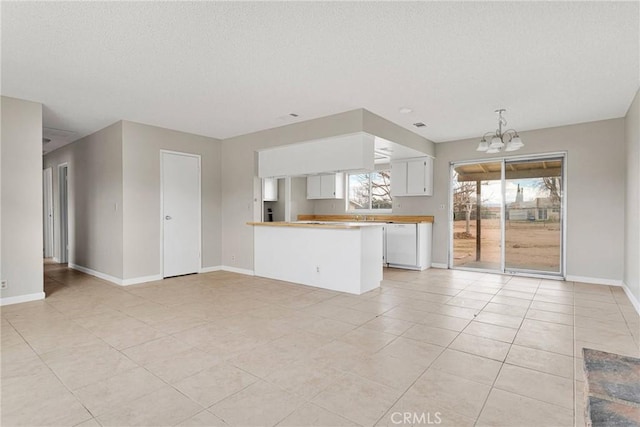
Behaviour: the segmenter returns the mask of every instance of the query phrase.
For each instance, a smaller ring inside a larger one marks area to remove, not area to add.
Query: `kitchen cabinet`
[[[263,201],[278,201],[278,178],[264,178],[262,181],[262,189]]]
[[[422,157],[420,158],[408,159],[391,163],[391,196],[431,196],[433,193],[433,158],[429,157]]]
[[[312,175],[307,177],[307,199],[340,199],[344,198],[344,175],[341,173],[332,174]]]
[[[391,267],[419,270],[424,270],[431,267],[431,255],[432,223],[426,223],[410,224],[388,223],[384,228],[384,262]]]

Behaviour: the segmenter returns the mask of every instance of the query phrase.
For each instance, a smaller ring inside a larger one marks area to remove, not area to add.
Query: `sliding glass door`
[[[563,182],[562,178],[563,158],[549,158],[547,159],[505,161],[505,270],[510,271],[539,272],[561,274],[562,238],[562,212]]]
[[[501,211],[502,199],[501,177],[502,161],[459,165],[454,168],[453,181],[453,266],[491,270],[501,270],[501,222],[502,215]]]
[[[450,267],[485,271],[563,276],[564,172],[564,155],[540,157],[522,157],[479,162],[453,163],[451,169],[451,228]]]

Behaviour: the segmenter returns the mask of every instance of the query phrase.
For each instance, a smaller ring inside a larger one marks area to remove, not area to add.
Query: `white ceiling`
[[[478,136],[496,127],[495,108],[504,107],[510,127],[527,130],[624,116],[639,85],[639,2],[142,2],[2,2],[2,94],[44,103],[44,126],[76,132],[78,138],[122,119],[223,138],[358,108],[365,108],[436,142]],[[414,112],[400,115],[398,107],[411,107]],[[420,120],[428,125],[418,130],[411,124]]]

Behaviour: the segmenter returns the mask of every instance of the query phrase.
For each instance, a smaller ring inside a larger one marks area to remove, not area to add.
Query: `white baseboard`
[[[69,263],[68,267],[82,272],[99,278],[121,286],[126,286],[159,280],[163,279],[162,275],[156,275],[137,277],[138,278],[122,279],[118,278],[75,264]],[[211,267],[205,267],[200,269],[199,273],[204,273],[216,271],[226,271],[246,275],[253,276],[255,275],[253,270],[239,268],[228,266],[213,266]]]
[[[52,261],[55,263],[60,263],[59,259],[56,257],[52,257]]]
[[[245,275],[254,276],[255,276],[255,274],[253,270],[244,269],[235,267],[227,266],[222,265],[224,266],[221,266],[221,270]]]
[[[640,302],[625,283],[624,282],[622,286],[625,293],[634,307],[637,313],[640,315]]]
[[[123,281],[122,279],[100,272],[69,262],[68,267],[81,272],[91,275],[118,285],[122,285]]]
[[[140,277],[121,280],[119,284],[122,286],[126,286],[138,284],[155,281],[161,280],[164,278],[160,275],[152,275],[148,276],[144,276]]]
[[[570,281],[586,283],[591,284],[596,284],[612,286],[623,286],[623,282],[621,280],[605,279],[601,278],[585,277],[581,276],[567,275],[565,279],[566,281]]]
[[[0,306],[2,306],[21,303],[45,299],[45,294],[46,293],[42,292],[37,293],[22,295],[12,297],[8,297],[0,298]]]
[[[448,269],[448,264],[444,263],[433,263],[432,261],[431,267],[433,268],[444,269]]]

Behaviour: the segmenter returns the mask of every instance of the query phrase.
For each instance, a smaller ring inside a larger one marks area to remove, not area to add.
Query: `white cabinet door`
[[[426,192],[425,181],[425,168],[426,162],[422,158],[417,160],[412,160],[407,162],[407,194],[414,195],[419,194],[423,194]]]
[[[341,172],[334,174],[330,174],[307,176],[307,199],[340,199],[344,198],[344,176]]]
[[[395,162],[391,164],[391,196],[407,196],[407,162]]]
[[[396,162],[392,164],[391,188],[392,196],[431,196],[433,192],[432,176],[433,172],[433,159],[429,157],[410,159],[404,161]]]
[[[321,199],[321,176],[319,175],[307,176],[307,199]]]
[[[433,196],[433,167],[434,159],[428,156],[425,160],[425,187],[426,189],[424,194],[428,196]]]
[[[334,174],[328,175],[321,175],[320,178],[321,183],[320,184],[320,191],[322,199],[328,199],[335,198],[336,186],[336,178]]]
[[[278,201],[278,179],[274,178],[263,178],[263,201]]]
[[[387,224],[386,229],[386,262],[391,265],[410,266],[414,267],[418,265],[417,225],[418,224]]]

